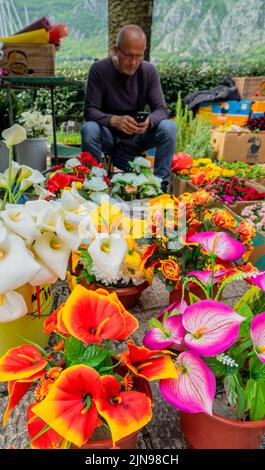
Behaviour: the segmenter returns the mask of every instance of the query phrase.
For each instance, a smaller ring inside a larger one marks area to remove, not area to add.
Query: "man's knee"
[[[81,136],[83,141],[92,141],[97,140],[101,138],[101,128],[99,124],[93,121],[89,121],[82,125],[81,130]]]
[[[176,140],[177,132],[177,125],[174,121],[167,119],[166,120],[162,120],[158,125],[158,126],[157,130],[159,135],[171,140],[174,141]]]

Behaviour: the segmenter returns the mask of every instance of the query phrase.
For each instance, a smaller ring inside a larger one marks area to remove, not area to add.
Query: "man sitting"
[[[118,138],[125,138],[138,144],[142,152],[152,147],[156,147],[154,166],[154,174],[162,179],[162,190],[166,191],[169,180],[171,160],[176,148],[177,125],[169,120],[165,102],[158,74],[153,64],[143,60],[146,46],[146,36],[142,29],[136,25],[127,25],[119,32],[113,54],[107,58],[96,62],[91,66],[88,77],[84,111],[86,123],[81,127],[82,151],[89,151],[100,163],[102,152],[111,153],[114,145],[114,140]],[[136,113],[141,110],[138,106],[143,107],[147,104],[150,108],[150,113],[144,122],[138,123],[135,119]],[[143,103],[139,103],[139,98],[142,99]]]

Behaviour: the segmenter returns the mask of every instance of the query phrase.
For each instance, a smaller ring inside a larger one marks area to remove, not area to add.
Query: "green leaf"
[[[79,363],[78,360],[84,353],[86,348],[83,342],[73,337],[69,337],[71,338],[66,338],[65,343],[64,350],[65,348],[66,355],[65,355],[67,366],[71,363],[77,361],[76,363]]]
[[[265,412],[265,381],[255,381],[251,378],[247,383],[246,389],[245,389],[247,397],[248,403],[248,407],[250,415],[250,420],[253,421],[259,420],[264,418]]]
[[[106,359],[109,354],[110,353],[101,347],[94,344],[93,344],[91,345],[90,345],[86,348],[84,353],[80,359],[81,363],[83,363],[93,368],[97,367]]]
[[[253,315],[252,311],[250,307],[245,301],[246,300],[241,300],[236,309],[234,306],[234,309],[237,313],[246,318],[252,319]]]
[[[233,308],[238,312],[239,307],[240,309],[240,304],[243,302],[248,305],[248,306],[251,310],[254,316],[264,311],[265,311],[265,292],[261,291],[258,287],[254,286],[248,290],[234,306]]]
[[[249,363],[251,378],[257,381],[258,380],[265,380],[265,364],[262,362],[261,362],[259,358],[256,355],[252,357]]]
[[[234,374],[227,375],[224,379],[224,383],[227,397],[229,402],[232,407],[236,407],[237,411],[237,418],[241,418],[246,410],[246,405],[247,399],[246,394],[242,386],[242,380],[237,370]]]
[[[235,407],[237,403],[236,383],[236,380],[234,374],[228,374],[224,379],[224,383],[226,391],[226,394],[229,402],[232,407]]]
[[[150,321],[148,322],[151,329],[156,328],[157,328],[161,329],[163,326],[161,322],[157,319],[153,317],[152,317]]]
[[[191,292],[189,292],[189,297],[190,305],[195,303],[201,301],[201,299]]]

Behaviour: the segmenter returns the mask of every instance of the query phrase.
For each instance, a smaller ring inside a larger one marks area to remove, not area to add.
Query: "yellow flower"
[[[128,251],[125,256],[124,261],[126,264],[128,268],[137,269],[141,264],[141,255],[134,250],[132,251]]]

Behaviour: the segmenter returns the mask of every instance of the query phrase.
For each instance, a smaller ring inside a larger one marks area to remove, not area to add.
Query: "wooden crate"
[[[34,45],[22,44],[4,44],[3,49],[2,47],[3,56],[0,62],[0,67],[5,70],[6,75],[12,77],[51,77],[55,76],[55,46],[52,44],[39,45],[35,44]]]
[[[242,99],[245,99],[253,101],[265,101],[265,76],[259,76],[257,77],[234,77],[235,82]]]

